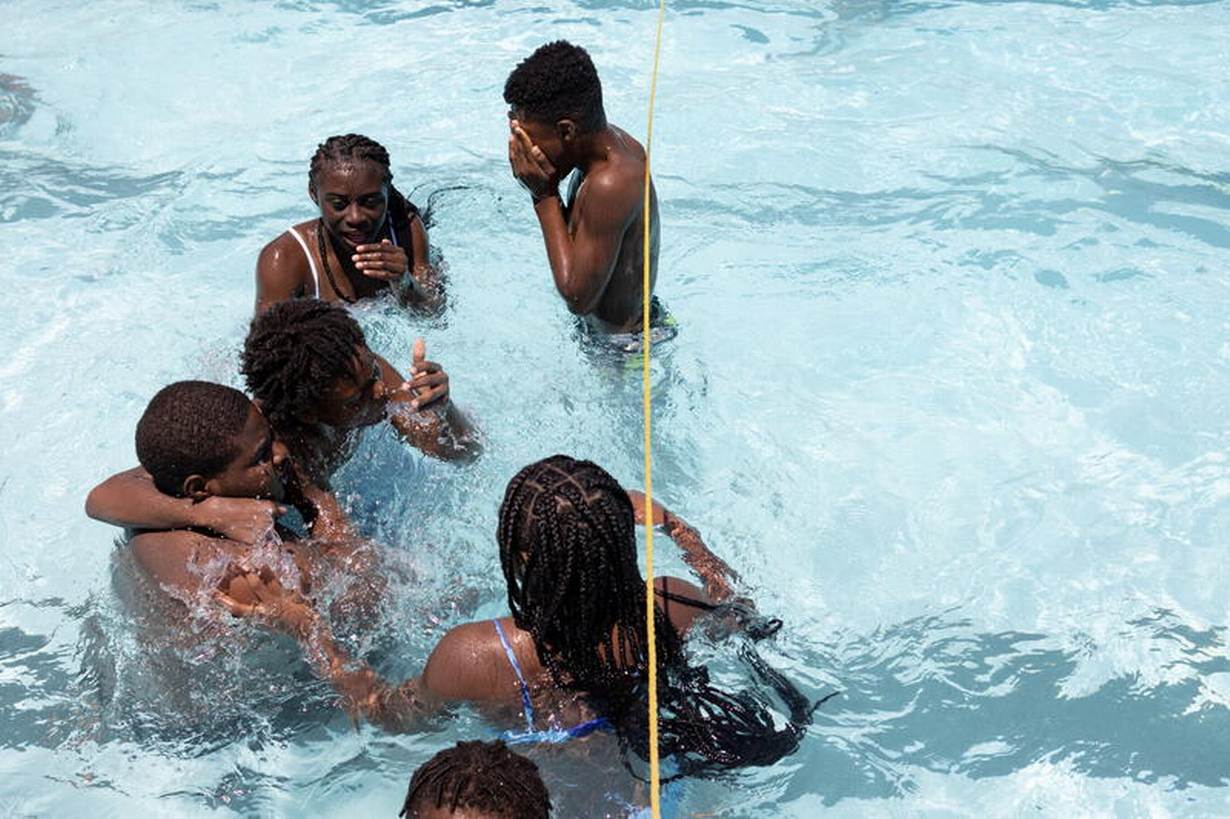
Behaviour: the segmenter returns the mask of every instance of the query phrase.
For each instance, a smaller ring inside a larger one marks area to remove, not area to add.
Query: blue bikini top
[[[506,731],[500,737],[509,745],[537,743],[563,743],[573,739],[584,737],[599,730],[613,730],[614,726],[604,716],[591,719],[566,729],[535,730],[534,708],[530,695],[530,691],[515,654],[499,619],[493,619],[492,621],[511,666],[517,678],[520,691],[523,714],[526,722],[526,729],[522,731]]]

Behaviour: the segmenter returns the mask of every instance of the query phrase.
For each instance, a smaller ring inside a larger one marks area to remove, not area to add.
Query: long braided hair
[[[437,754],[417,769],[412,777],[400,816],[415,819],[421,810],[432,808],[445,808],[454,813],[460,810],[475,810],[504,819],[547,819],[551,809],[549,795],[536,766],[532,761],[509,750],[503,742],[464,741]]]
[[[381,144],[365,136],[356,133],[337,136],[331,136],[318,146],[310,161],[309,176],[309,191],[316,196],[318,175],[326,164],[365,161],[373,162],[383,170],[383,181],[388,187],[388,207],[386,213],[386,225],[390,218],[396,226],[403,226],[420,211],[392,184],[393,176],[391,171],[389,154]],[[321,219],[317,231],[318,252],[327,277],[335,293],[346,302],[353,303],[354,299],[347,296],[337,287],[324,245],[326,229]],[[410,239],[407,235],[405,246],[409,253]]]
[[[647,690],[647,640],[645,618],[645,584],[638,568],[633,507],[627,493],[605,470],[593,463],[556,455],[523,468],[509,483],[500,512],[497,534],[510,607],[516,625],[533,636],[538,656],[557,686],[585,692],[615,726],[622,746],[648,759]],[[777,728],[765,698],[759,691],[722,692],[710,684],[707,669],[688,665],[681,639],[661,607],[655,606],[657,644],[660,748],[664,756],[673,756],[680,776],[711,773],[749,765],[770,765],[796,749],[816,707],[794,686],[747,647],[740,654],[762,683],[773,689],[787,707],[789,717],[784,728]]]

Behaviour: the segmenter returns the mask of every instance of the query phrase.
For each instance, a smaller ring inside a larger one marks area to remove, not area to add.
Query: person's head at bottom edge
[[[417,769],[411,779],[404,805],[399,815],[408,819],[547,819],[551,811],[549,795],[534,762],[509,750],[505,743],[497,740],[492,742],[464,741],[440,752]]]

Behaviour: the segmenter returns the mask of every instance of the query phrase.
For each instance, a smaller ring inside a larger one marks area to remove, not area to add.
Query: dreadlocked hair
[[[236,454],[235,438],[244,430],[252,403],[242,392],[227,386],[201,381],[180,381],[164,387],[150,401],[136,427],[135,442],[139,462],[150,474],[156,487],[164,494],[178,496],[182,494],[184,481],[191,475],[200,475],[208,479],[222,473]]]
[[[392,184],[393,177],[389,154],[381,144],[365,136],[356,133],[330,137],[318,146],[310,161],[309,178],[309,189],[315,195],[320,172],[326,164],[340,164],[351,162],[368,161],[374,163],[383,170],[383,182],[389,186],[388,203],[388,212],[399,230],[413,215],[418,214],[418,209],[403,196]]]
[[[622,746],[648,759],[647,680],[647,637],[645,619],[645,583],[638,568],[633,506],[626,492],[605,470],[591,462],[556,455],[523,468],[509,483],[500,511],[497,535],[510,608],[517,627],[532,634],[538,657],[557,686],[585,692],[615,726]],[[740,653],[760,681],[774,690],[790,712],[785,727],[778,729],[764,695],[758,689],[728,693],[711,686],[707,669],[688,665],[681,639],[661,606],[655,606],[660,752],[673,757],[680,775],[704,775],[749,765],[769,765],[795,751],[815,708],[799,690],[746,647]]]
[[[504,101],[526,116],[552,125],[562,119],[571,118],[585,131],[599,130],[606,125],[600,80],[589,54],[582,48],[563,40],[546,43],[515,67],[507,79],[503,93]]]
[[[466,741],[440,752],[416,770],[411,779],[404,805],[399,815],[414,819],[425,809],[445,808],[452,812],[460,810],[479,811],[495,819],[547,819],[551,809],[549,796],[536,765],[528,759],[509,750],[503,741],[492,742]]]
[[[249,389],[275,428],[285,430],[300,424],[303,417],[319,405],[327,390],[338,380],[352,375],[357,348],[366,344],[363,332],[351,315],[341,306],[312,299],[295,299],[276,303],[253,319],[241,354],[241,369]]]

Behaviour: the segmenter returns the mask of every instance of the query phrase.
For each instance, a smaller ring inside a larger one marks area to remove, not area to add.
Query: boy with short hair
[[[257,406],[237,389],[202,381],[180,381],[163,388],[153,397],[138,423],[135,436],[138,459],[159,492],[197,504],[214,497],[257,499],[280,502],[293,495],[315,535],[334,540],[348,536],[347,524],[330,495],[311,489],[312,501],[300,494],[290,475],[288,455]],[[187,605],[199,598],[204,580],[225,584],[229,564],[246,565],[251,546],[189,528],[159,531],[143,530],[129,541],[138,565],[160,586]],[[311,590],[312,558],[294,545],[284,544],[281,551],[294,564],[300,591]]]
[[[655,283],[658,252],[658,211],[656,195],[651,182],[649,213],[645,213],[644,188],[647,165],[646,151],[637,140],[605,119],[600,81],[587,51],[563,40],[541,46],[510,73],[503,92],[510,122],[509,159],[513,175],[529,190],[545,241],[555,286],[571,312],[583,317],[592,329],[616,335],[639,329],[643,314],[644,222],[650,220],[650,291]],[[560,195],[559,182],[575,169],[579,170],[566,199]]]

